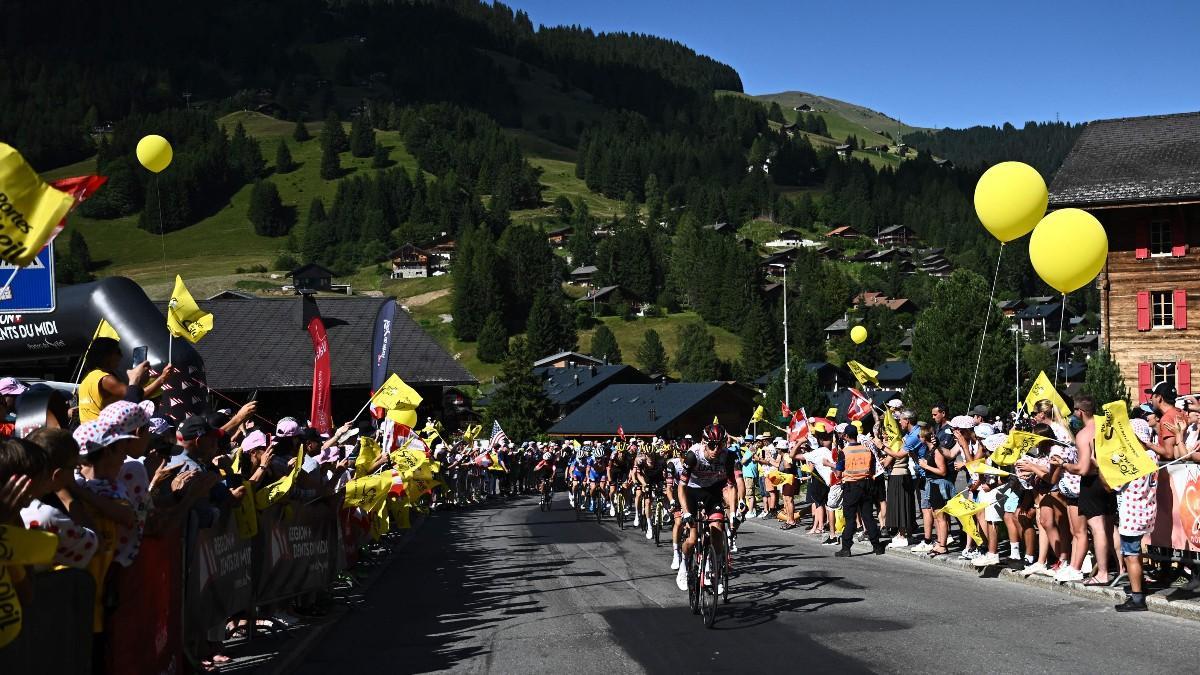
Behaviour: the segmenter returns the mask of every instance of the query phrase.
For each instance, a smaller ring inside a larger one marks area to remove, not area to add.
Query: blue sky
[[[635,0],[510,0],[505,3],[528,12],[535,25],[579,24],[600,31],[635,31],[674,39],[736,68],[748,94],[801,90],[865,105],[916,126],[951,127],[1056,119],[1073,121],[1200,110],[1200,0],[1140,0],[1135,2],[1059,0],[989,2],[976,0],[904,2],[840,0],[815,3],[803,1]]]

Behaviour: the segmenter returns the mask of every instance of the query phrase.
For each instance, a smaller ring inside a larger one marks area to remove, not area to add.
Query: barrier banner
[[[260,560],[255,573],[256,585],[255,596],[259,605],[301,593],[327,588],[333,581],[337,559],[336,550],[339,542],[335,513],[332,507],[322,501],[308,504],[293,503],[274,507],[260,512],[259,535],[256,555]]]
[[[1182,463],[1167,467],[1158,473],[1157,492],[1157,510],[1154,528],[1145,539],[1148,545],[1176,549],[1182,551],[1200,551],[1200,466],[1188,463]]]
[[[108,673],[143,673],[149,675],[183,672],[181,633],[182,598],[179,590],[183,584],[182,535],[178,529],[161,535],[145,537],[134,564],[128,568],[120,568],[116,580],[118,604],[106,622]]]
[[[191,630],[205,630],[224,625],[227,618],[236,613],[249,610],[254,602],[254,589],[252,581],[253,540],[240,538],[234,519],[227,513],[213,528],[195,528],[191,546],[189,550],[185,606],[187,622]]]
[[[0,650],[0,673],[50,675],[87,675],[92,672],[92,609],[95,592],[95,582],[86,570],[66,569],[57,571],[32,574],[33,599],[24,610],[22,631],[13,641]]]

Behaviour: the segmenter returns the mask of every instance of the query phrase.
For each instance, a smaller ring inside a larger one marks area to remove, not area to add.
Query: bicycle
[[[539,509],[542,511],[548,512],[552,510],[553,491],[550,479],[543,479],[541,486],[541,498],[539,504]]]
[[[574,509],[577,521],[581,521],[586,513],[584,501],[584,487],[582,481],[578,481],[572,488],[572,493],[574,500]]]
[[[661,546],[661,537],[662,529],[667,519],[672,518],[671,513],[672,510],[662,489],[656,489],[652,501],[648,526],[652,528],[653,538],[656,547]]]
[[[731,560],[727,548],[725,560],[718,562],[716,549],[711,539],[708,513],[701,507],[692,526],[697,527],[697,541],[685,563],[688,565],[688,582],[689,604],[694,614],[700,614],[706,628],[711,628],[715,622],[719,590],[724,602],[728,603],[729,565]]]
[[[625,510],[626,506],[625,487],[623,484],[615,490],[613,497],[613,506],[619,530],[623,530],[625,526]]]

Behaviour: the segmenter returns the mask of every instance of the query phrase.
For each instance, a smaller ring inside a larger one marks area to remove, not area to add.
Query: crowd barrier
[[[1148,545],[1190,554],[1193,558],[1195,552],[1200,550],[1200,464],[1177,464],[1168,467],[1158,475],[1157,492],[1157,511],[1154,528],[1144,540]]]
[[[198,527],[194,513],[184,530],[145,538],[133,567],[113,566],[107,587],[105,633],[99,637],[91,632],[96,583],[85,570],[68,569],[33,574],[33,597],[24,610],[23,630],[15,640],[0,651],[0,673],[36,673],[40,675],[73,675],[93,672],[95,648],[101,650],[105,672],[174,675],[191,671],[187,649],[204,638],[222,640],[227,619],[240,614],[253,618],[257,608],[329,588],[346,559],[335,509],[325,502],[279,504],[257,514],[257,535],[243,538],[231,513],[207,528]]]

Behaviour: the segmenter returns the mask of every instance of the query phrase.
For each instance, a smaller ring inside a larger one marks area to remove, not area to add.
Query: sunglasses
[[[705,441],[707,447],[711,449],[715,449],[719,447],[724,442],[720,441]]]

